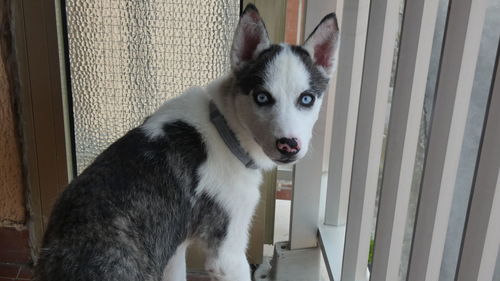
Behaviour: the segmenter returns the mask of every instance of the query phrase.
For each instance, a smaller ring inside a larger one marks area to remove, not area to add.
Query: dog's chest
[[[260,197],[259,187],[261,182],[261,172],[257,170],[253,170],[242,167],[227,165],[229,163],[216,164],[209,158],[208,162],[200,167],[199,172],[200,178],[198,192],[206,193],[214,199],[228,214],[231,220],[241,220],[245,221],[252,216],[256,205]]]

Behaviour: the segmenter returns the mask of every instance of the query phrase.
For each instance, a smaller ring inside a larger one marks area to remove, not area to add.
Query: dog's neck
[[[267,170],[272,168],[276,165],[264,152],[259,144],[255,140],[250,130],[241,122],[235,109],[234,100],[234,95],[238,94],[235,83],[235,79],[232,74],[228,74],[208,84],[206,88],[209,94],[217,107],[226,120],[229,127],[234,133],[239,142],[242,147],[249,155],[255,163],[258,168]]]

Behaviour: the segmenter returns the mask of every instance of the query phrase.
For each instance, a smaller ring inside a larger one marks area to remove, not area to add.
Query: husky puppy
[[[329,78],[335,66],[339,32],[335,14],[327,15],[302,46],[274,45],[270,43],[265,26],[255,6],[248,5],[241,16],[230,53],[231,73],[203,87],[191,88],[180,96],[167,102],[140,126],[132,130],[109,147],[64,191],[55,206],[45,235],[42,250],[35,271],[35,281],[156,281],[160,280],[179,281],[186,280],[185,251],[191,241],[198,240],[205,246],[207,254],[206,268],[213,280],[228,281],[251,281],[251,274],[245,253],[247,245],[249,225],[258,200],[262,169],[270,169],[277,164],[292,163],[303,157],[306,153]]]

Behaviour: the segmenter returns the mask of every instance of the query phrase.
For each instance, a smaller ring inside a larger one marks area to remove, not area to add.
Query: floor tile
[[[20,280],[28,280],[32,279],[33,275],[33,271],[31,267],[27,266],[21,266],[19,274],[17,278]]]
[[[7,278],[16,278],[20,269],[20,266],[18,265],[4,264],[0,264],[0,277]]]
[[[0,262],[9,263],[17,263],[22,264],[30,262],[30,251],[28,241],[29,237],[28,231],[26,230],[19,231],[13,228],[0,227],[0,249],[3,249],[0,252]]]

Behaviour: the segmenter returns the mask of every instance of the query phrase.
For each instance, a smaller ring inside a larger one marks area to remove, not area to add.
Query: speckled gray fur
[[[77,178],[65,190],[55,206],[44,240],[43,247],[35,273],[35,280],[39,281],[142,280],[161,280],[162,272],[178,245],[188,238],[197,237],[208,242],[207,247],[215,247],[225,237],[229,215],[206,194],[196,195],[195,190],[198,182],[197,169],[207,158],[205,146],[199,133],[192,126],[180,121],[164,125],[165,135],[152,141],[147,138],[140,129],[134,129],[109,147]]]

